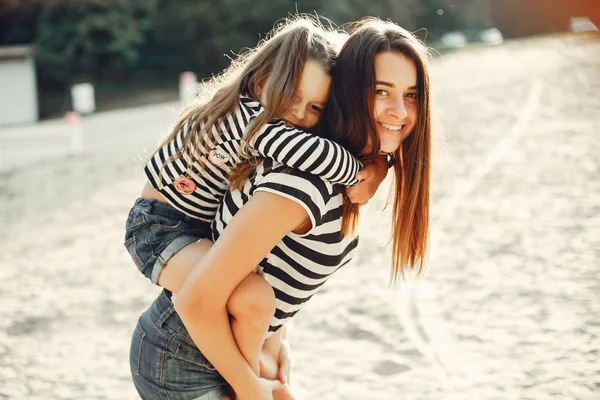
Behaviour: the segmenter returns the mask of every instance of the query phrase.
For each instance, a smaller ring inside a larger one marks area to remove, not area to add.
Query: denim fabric
[[[227,383],[194,344],[167,295],[162,291],[155,301],[140,317],[133,333],[130,351],[130,365],[133,381],[138,392],[142,399],[173,400],[198,399],[205,400],[222,399],[227,392]]]
[[[157,285],[159,276],[170,257],[189,244],[210,236],[210,225],[206,223],[190,217],[177,210],[170,205],[156,200],[149,200],[138,198],[130,211],[126,224],[126,231],[124,244],[137,267],[142,273]]]

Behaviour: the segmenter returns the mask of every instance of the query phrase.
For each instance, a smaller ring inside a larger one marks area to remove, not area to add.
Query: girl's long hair
[[[392,224],[392,265],[390,277],[390,284],[397,283],[399,276],[404,276],[405,267],[416,268],[418,275],[422,272],[426,261],[429,226],[431,131],[430,81],[428,67],[431,52],[414,35],[394,24],[376,19],[369,19],[356,22],[350,37],[341,51],[332,76],[331,96],[318,128],[319,132],[338,142],[358,156],[368,143],[372,144],[370,153],[360,157],[364,159],[372,159],[380,153],[380,143],[375,126],[374,116],[375,72],[375,55],[384,52],[392,52],[404,55],[414,62],[417,70],[418,116],[414,129],[393,155],[396,161],[394,168]],[[347,234],[356,228],[359,212],[358,206],[350,203],[347,198],[344,203],[342,232]]]
[[[246,129],[242,146],[243,155],[251,159],[248,149],[247,144],[262,126],[270,120],[283,117],[293,105],[294,92],[300,79],[304,65],[308,58],[319,62],[328,73],[332,69],[337,54],[335,49],[329,41],[327,32],[316,18],[308,16],[295,16],[282,21],[254,48],[237,57],[226,70],[206,83],[203,91],[194,102],[182,111],[171,133],[164,139],[163,144],[174,140],[186,124],[190,123],[189,134],[185,136],[179,150],[172,158],[187,162],[187,167],[191,168],[194,159],[203,166],[194,154],[201,154],[200,150],[205,144],[205,135],[212,130],[211,136],[216,137],[223,135],[219,123],[238,106],[240,95],[245,94],[258,101],[261,89],[266,86],[264,112],[250,122]],[[246,165],[254,165],[252,160]]]

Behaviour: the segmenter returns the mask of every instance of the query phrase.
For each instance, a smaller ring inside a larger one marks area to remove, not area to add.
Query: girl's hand
[[[357,173],[356,178],[360,181],[357,185],[346,188],[346,194],[352,203],[356,203],[360,205],[366,204],[374,195],[380,185],[387,175],[388,167],[387,161],[385,156],[379,156],[372,162],[366,165],[362,170]]]

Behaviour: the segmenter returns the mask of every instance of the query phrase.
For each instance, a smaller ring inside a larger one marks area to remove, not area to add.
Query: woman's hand
[[[258,391],[251,393],[236,393],[235,400],[274,400],[273,391],[274,391],[282,387],[282,383],[278,380],[270,380],[262,378],[258,378],[259,380]]]
[[[360,182],[354,186],[348,187],[346,190],[346,194],[352,203],[363,205],[367,203],[374,195],[380,185],[387,175],[388,167],[385,156],[379,156],[372,162],[366,165],[362,170],[357,173],[356,177]]]
[[[291,383],[290,382],[291,356],[291,352],[288,340],[283,340],[281,343],[278,362],[278,378],[282,383],[287,384]]]
[[[294,400],[295,398],[291,391],[289,384],[290,358],[289,346],[286,341],[284,351],[280,346],[281,342],[277,341],[278,350],[279,356],[271,354],[268,348],[262,347],[260,358],[260,372],[261,378],[278,380],[281,384],[281,386],[273,391],[273,400]],[[273,338],[272,336],[269,340]]]
[[[287,335],[287,326],[283,326],[266,340],[261,350],[260,361],[260,374],[262,378],[273,379],[277,379],[283,384],[273,392],[273,400],[296,400],[289,385],[290,378],[291,354],[289,342],[285,339]]]
[[[278,378],[282,385],[273,392],[273,396],[274,400],[295,400],[295,396],[291,393],[290,380],[291,358],[291,352],[289,344],[287,340],[282,340],[278,360]]]

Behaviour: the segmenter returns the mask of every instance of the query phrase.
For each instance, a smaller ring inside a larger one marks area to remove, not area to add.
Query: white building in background
[[[37,88],[35,66],[33,55],[33,47],[27,46],[0,46],[0,126],[30,123],[34,123],[38,121],[38,105]]]

